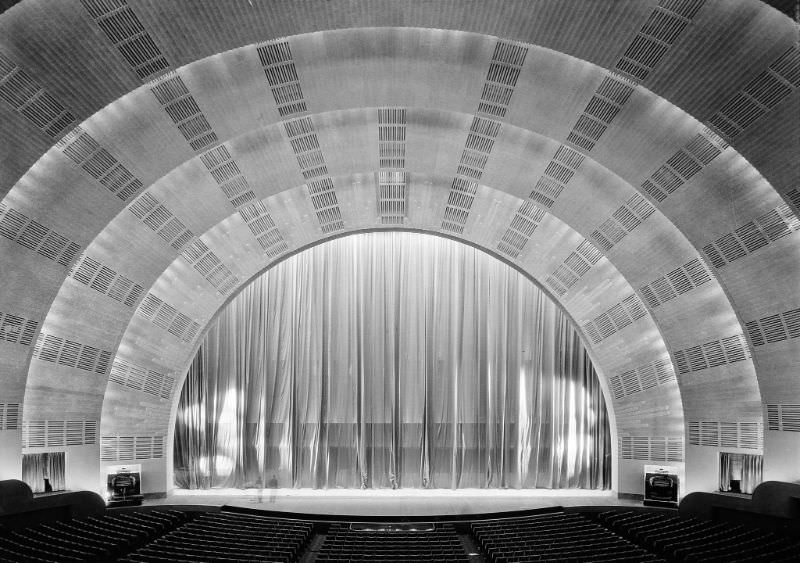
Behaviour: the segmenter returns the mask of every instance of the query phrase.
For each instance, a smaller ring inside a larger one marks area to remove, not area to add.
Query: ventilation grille
[[[262,247],[268,257],[273,258],[288,250],[288,244],[273,220],[267,208],[263,202],[259,201],[238,210],[240,215],[247,225],[251,232]]]
[[[776,208],[741,226],[731,233],[726,234],[702,248],[712,266],[721,268],[777,240],[794,232],[800,231],[800,221],[787,204],[782,204]]]
[[[402,108],[383,108],[377,110],[379,136],[378,149],[379,171],[376,176],[378,215],[382,224],[402,225],[407,215],[407,197],[408,175],[405,169],[406,135],[406,110]]]
[[[74,123],[75,117],[20,68],[0,53],[0,93],[0,97],[10,104],[16,111],[52,138],[57,138]]]
[[[123,201],[127,201],[143,188],[143,183],[94,139],[80,127],[76,127],[56,144],[66,156],[113,194]]]
[[[194,234],[168,209],[149,193],[143,193],[133,201],[129,208],[131,212],[175,250],[180,251],[190,240],[194,238]]]
[[[563,297],[569,289],[595,265],[603,255],[593,244],[584,238],[576,249],[546,278],[545,282],[559,297]]]
[[[766,344],[777,343],[792,338],[796,338],[800,337],[800,307],[778,314],[771,315],[760,319],[750,321],[745,323],[746,328],[751,342],[753,346],[761,346]]]
[[[655,308],[710,281],[711,275],[700,259],[693,259],[681,267],[677,268],[658,278],[652,282],[639,288],[639,293],[650,308]]]
[[[206,148],[218,141],[217,136],[194,98],[177,72],[171,72],[163,78],[152,83],[150,89],[162,107],[193,150],[198,151]]]
[[[786,196],[794,207],[795,209],[795,214],[800,217],[800,189],[795,188],[786,193]]]
[[[743,88],[735,93],[720,109],[709,118],[708,124],[728,139],[733,139],[790,95],[800,84],[800,47],[793,46]]]
[[[543,209],[552,207],[558,197],[572,178],[575,172],[583,163],[585,156],[562,144],[558,149],[529,194],[529,200],[521,205],[520,210],[533,204],[538,207]],[[519,224],[519,210],[498,245],[498,250],[513,258],[518,258],[533,233],[526,233],[515,227],[515,223]]]
[[[505,116],[528,51],[527,47],[504,41],[497,41],[494,50],[476,114],[473,118],[451,188],[441,225],[442,230],[459,234],[463,233],[477,190],[477,183],[481,178],[496,140],[503,126],[499,120]],[[507,233],[503,238],[514,239],[517,235]]]
[[[262,45],[257,48],[258,55],[274,98],[280,116],[285,117],[303,113],[307,111],[307,107],[289,45],[287,41],[272,43]]]
[[[528,51],[527,47],[503,41],[497,41],[479,103],[478,112],[494,118],[502,118],[506,115],[513,91],[522,69]]]
[[[703,5],[705,0],[662,0],[656,8],[652,11],[647,20],[625,50],[616,64],[616,69],[640,81],[645,79],[652,70],[656,68],[668,51]]]
[[[749,359],[749,351],[743,335],[739,334],[673,352],[680,375],[726,364],[730,364]]]
[[[10,207],[0,202],[0,235],[38,253],[42,256],[64,266],[69,267],[82,248],[76,243]]]
[[[200,159],[228,200],[236,208],[252,203],[256,197],[236,162],[230,154],[227,147],[223,144],[201,155]]]
[[[449,196],[442,223],[442,229],[453,232],[462,233],[477,191],[477,181],[481,178],[496,138],[501,130],[501,123],[482,117],[474,116],[455,176],[452,182]]]
[[[186,247],[181,255],[188,263],[214,287],[222,294],[226,295],[239,284],[239,279],[232,272],[222,261],[199,237]],[[244,217],[250,217],[249,212],[241,214]],[[255,224],[254,220],[251,224]]]
[[[80,0],[85,9],[135,72],[140,79],[145,80],[171,67],[168,62],[152,38],[147,32],[141,22],[125,0]]]
[[[0,403],[0,431],[15,430],[19,429],[21,404],[15,403]]]
[[[615,245],[652,215],[655,208],[637,193],[632,196],[595,230],[591,233],[590,237],[596,246],[604,252],[608,252]]]
[[[167,400],[171,399],[173,391],[174,381],[174,377],[159,372],[155,370],[145,368],[134,363],[121,360],[118,358],[113,361],[109,381]]]
[[[636,83],[614,73],[607,73],[603,80],[596,90],[567,137],[567,142],[587,152],[591,151],[626,103],[635,89]]]
[[[497,248],[501,252],[512,257],[517,258],[541,222],[547,215],[547,213],[529,201],[523,203],[516,212],[513,219],[498,243]]]
[[[709,129],[705,128],[702,133],[698,133],[694,138],[675,153],[646,180],[641,185],[643,191],[656,201],[661,202],[692,178],[726,149],[728,145],[725,141]]]
[[[83,254],[70,270],[70,276],[77,281],[102,294],[106,295],[125,306],[132,307],[136,304],[143,291],[142,286],[104,265],[97,260]]]
[[[690,421],[688,425],[689,429],[689,445],[712,447],[735,448],[763,450],[763,424],[759,422],[732,422],[710,421]]]
[[[288,246],[281,232],[275,225],[263,203],[256,201],[256,197],[229,151],[227,147],[223,144],[209,151],[200,157],[205,166],[231,203],[235,207],[257,241],[268,256],[272,258],[287,250]],[[228,285],[227,279],[222,285]]]
[[[545,208],[551,208],[559,197],[583,162],[585,157],[576,151],[562,144],[556,151],[555,154],[545,168],[542,176],[538,179],[529,195],[530,199],[538,205]]]
[[[333,180],[330,176],[319,141],[310,117],[304,117],[284,122],[284,128],[296,157],[301,173],[306,181],[307,190],[323,233],[329,233],[342,230],[344,225]]]
[[[22,427],[22,444],[23,448],[46,447],[61,447],[97,444],[97,430],[98,422],[94,420],[78,421],[64,421],[40,420],[38,421],[24,421]]]
[[[305,116],[291,119],[283,122],[284,129],[297,160],[322,231],[326,234],[344,229],[344,224],[333,181],[330,175],[311,117]],[[295,116],[307,111],[306,104],[302,97],[302,91],[288,42],[280,41],[259,45],[257,49],[258,55],[265,72],[281,117]]]
[[[584,332],[589,336],[593,343],[598,344],[624,328],[631,325],[636,321],[646,316],[646,311],[642,302],[634,293],[622,300],[622,301],[583,325]]]
[[[100,455],[101,461],[107,462],[120,461],[130,461],[150,459],[160,459],[164,457],[164,436],[102,436],[100,442],[100,447],[101,451]]]
[[[0,312],[0,341],[29,346],[33,343],[33,339],[39,325],[38,321],[29,319],[10,313],[6,313]]]
[[[773,431],[783,431],[800,432],[800,404],[766,404],[767,408],[768,430]]]
[[[42,361],[79,369],[85,371],[105,375],[108,369],[112,355],[110,351],[42,332],[38,336],[34,350],[33,357]]]
[[[684,462],[684,447],[683,438],[677,437],[649,436],[640,436],[620,435],[619,440],[619,454],[621,459],[657,461],[662,462]]]
[[[611,389],[615,399],[620,400],[632,395],[674,382],[676,378],[669,357],[664,357],[650,363],[642,365],[610,378]]]
[[[167,303],[150,293],[148,293],[142,301],[136,311],[139,316],[150,321],[157,326],[171,334],[183,342],[187,343],[191,343],[198,333],[200,328],[199,324]]]

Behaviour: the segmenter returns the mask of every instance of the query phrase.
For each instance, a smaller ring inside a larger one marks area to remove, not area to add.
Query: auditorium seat
[[[467,521],[403,524],[312,521],[227,511],[214,512],[146,511],[111,511],[107,516],[52,522],[31,527],[0,530],[0,563],[24,561],[40,562],[117,561],[132,563],[263,561],[287,563],[297,561],[365,561],[387,563],[410,561],[465,562],[483,560],[499,563],[542,561],[577,563],[646,562],[727,563],[785,563],[799,561],[800,539],[732,524],[677,517],[668,512],[614,510],[601,513],[555,512],[525,516]]]
[[[476,521],[471,524],[471,529],[477,543],[494,563],[500,563],[523,560],[576,561],[608,562],[613,561],[661,561],[658,557],[639,546],[619,537],[603,526],[577,513],[551,513],[542,515],[487,521]]]
[[[597,515],[598,522],[633,542],[650,549],[661,556],[674,561],[684,561],[692,563],[730,563],[735,561],[772,563],[796,561],[800,560],[800,540],[753,528],[749,528],[725,522],[715,522],[664,515],[654,516],[655,513],[612,510]]]
[[[295,561],[311,535],[313,524],[294,520],[228,512],[210,513],[200,515],[191,521],[149,543],[121,560],[128,562],[178,561],[239,560],[278,561],[284,562]]]
[[[72,561],[104,562],[112,560],[152,540],[183,522],[183,518],[166,512],[153,511],[145,513],[117,513],[85,518],[45,523],[26,528],[5,531],[0,538],[0,561],[47,561],[51,562]]]
[[[392,527],[369,529],[357,529],[348,523],[337,523],[331,525],[316,556],[316,561],[379,561],[387,563],[397,561],[435,561],[468,562],[469,558],[459,537],[452,524],[431,524],[429,529],[415,530]]]

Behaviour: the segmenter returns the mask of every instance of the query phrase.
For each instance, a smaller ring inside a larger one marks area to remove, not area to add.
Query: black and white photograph
[[[800,0],[0,0],[0,562],[521,562],[788,563],[800,561]]]

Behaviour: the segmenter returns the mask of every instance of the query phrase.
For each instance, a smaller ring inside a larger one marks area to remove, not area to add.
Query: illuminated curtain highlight
[[[573,326],[561,310],[527,278],[495,258],[466,245],[438,237],[409,233],[369,233],[330,241],[289,258],[255,280],[223,310],[207,334],[191,366],[180,399],[175,432],[175,484],[185,488],[274,486],[328,488],[608,488],[610,480],[610,440],[606,410],[595,372]]]

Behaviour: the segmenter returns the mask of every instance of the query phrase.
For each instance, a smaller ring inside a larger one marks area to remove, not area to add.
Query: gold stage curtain
[[[534,283],[499,260],[472,247],[440,237],[404,232],[360,234],[330,241],[288,258],[253,281],[224,309],[209,330],[191,366],[180,399],[175,431],[175,474],[178,487],[445,488],[608,488],[610,483],[610,438],[606,408],[594,369],[576,331],[566,315]]]

